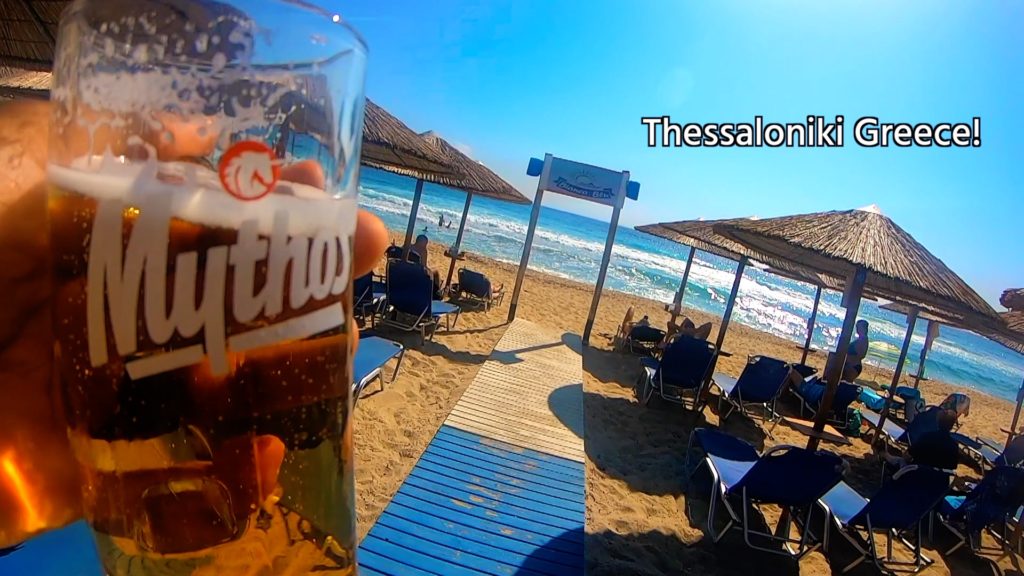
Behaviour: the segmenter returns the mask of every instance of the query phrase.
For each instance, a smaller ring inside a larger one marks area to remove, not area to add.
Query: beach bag
[[[862,415],[859,409],[853,408],[848,408],[848,419],[847,417],[848,424],[846,430],[844,431],[846,436],[857,438],[860,437],[861,429],[863,421],[862,419]]]

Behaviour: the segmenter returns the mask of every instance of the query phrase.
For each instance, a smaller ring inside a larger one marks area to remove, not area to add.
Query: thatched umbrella
[[[404,245],[406,258],[411,244],[423,188],[424,182],[431,182],[442,185],[458,187],[464,183],[465,175],[450,159],[444,157],[438,150],[384,109],[367,99],[362,151],[362,163],[383,170],[415,178],[416,184]]]
[[[843,302],[847,312],[835,354],[834,369],[826,371],[827,387],[808,447],[816,447],[841,376],[863,292],[867,286],[885,299],[929,306],[944,313],[964,316],[965,320],[983,325],[995,323],[995,311],[972,289],[940,260],[872,205],[865,209],[826,212],[757,220],[739,220],[716,225],[715,231],[736,241],[758,254],[800,264],[834,277],[848,278]],[[886,407],[891,403],[894,386],[889,392]],[[881,428],[887,413],[883,410]],[[916,315],[909,321],[912,329]]]
[[[433,131],[420,134],[424,140],[438,152],[450,164],[457,167],[465,176],[463,182],[458,187],[467,193],[463,211],[461,217],[455,243],[450,249],[451,260],[445,284],[446,287],[450,285],[460,250],[468,214],[473,196],[478,195],[519,204],[528,204],[532,202],[498,175],[479,162],[473,160],[453,146]]]
[[[1010,310],[1015,310],[1024,311],[1024,288],[1022,288],[1005,290],[1001,295],[1000,300],[1001,305]]]
[[[697,249],[731,260],[738,262],[732,286],[716,341],[717,349],[721,349],[731,318],[744,272],[751,260],[756,260],[765,264],[782,273],[799,278],[816,278],[816,273],[797,264],[766,256],[762,258],[754,258],[752,253],[742,245],[714,231],[716,225],[737,221],[752,221],[756,218],[742,218],[738,219],[677,221],[635,227],[638,231],[661,237],[691,247],[679,289],[675,296],[672,311],[672,321],[675,321],[680,312],[691,266]]]
[[[720,352],[731,317],[745,268],[749,262],[741,247],[734,242],[713,232],[713,224],[729,220],[706,220],[699,219],[647,225],[635,227],[638,231],[661,237],[690,247],[687,263],[681,280],[680,287],[675,296],[672,311],[673,324],[680,313],[690,270],[697,249],[731,260],[738,262],[733,283],[716,340],[716,347]]]
[[[19,68],[23,70],[45,72],[50,70],[54,57],[54,46],[61,14],[70,2],[49,0],[0,0],[0,66]]]

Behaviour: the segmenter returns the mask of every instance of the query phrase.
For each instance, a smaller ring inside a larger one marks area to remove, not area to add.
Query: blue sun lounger
[[[399,371],[405,350],[402,344],[375,336],[360,336],[359,346],[354,358],[353,375],[353,397],[354,401],[358,400],[365,388],[374,380],[378,380],[382,391],[385,385],[385,379],[383,369],[390,360],[397,358],[396,365],[389,381],[394,381]]]
[[[708,526],[716,543],[737,523],[742,530],[746,544],[751,548],[776,554],[787,555],[798,559],[817,548],[818,544],[809,538],[809,531],[803,530],[799,539],[790,538],[789,520],[803,513],[805,523],[818,500],[842,479],[844,465],[840,456],[824,451],[814,452],[793,446],[782,445],[772,448],[755,461],[734,461],[710,454],[703,460],[712,474],[712,491],[708,520]],[[773,504],[789,512],[785,526],[773,533],[763,532],[751,526],[748,511],[751,506],[757,507],[764,504]],[[720,498],[731,518],[721,531],[715,533],[714,524],[716,505]],[[762,543],[766,540],[771,544],[784,544],[784,549]],[[790,544],[798,544],[796,551],[790,548]]]
[[[448,331],[457,323],[460,307],[433,299],[433,281],[427,269],[418,264],[391,259],[388,263],[386,303],[387,309],[382,323],[407,331],[419,331],[422,343],[429,331],[431,341],[441,318],[445,317],[445,327]],[[454,319],[448,323],[453,315]]]
[[[902,439],[905,439],[906,430],[902,427],[895,423],[888,417],[883,426],[882,434],[892,445],[904,443]],[[862,421],[866,423],[872,428],[877,429],[880,419],[880,414],[865,407],[861,412]]]
[[[978,549],[981,543],[981,531],[988,529],[1005,548],[1007,544],[1006,530],[1014,515],[1024,503],[1024,469],[1003,466],[999,466],[987,472],[979,483],[965,494],[948,494],[937,507],[935,516],[957,539],[957,543],[945,553],[949,555],[968,543],[973,551]]]
[[[923,520],[948,492],[951,476],[943,471],[919,466],[906,466],[893,475],[869,501],[844,482],[840,482],[820,499],[820,505],[827,515],[824,531],[824,547],[826,552],[830,549],[828,521],[834,522],[839,531],[858,553],[858,558],[843,568],[841,573],[846,573],[870,558],[882,573],[892,573],[896,568],[917,572],[933,562],[922,554],[921,548]],[[892,558],[893,538],[913,552],[915,558],[910,563]],[[881,557],[875,538],[875,532],[884,532],[886,536],[886,555]],[[916,530],[916,539],[913,544],[902,535],[911,530]],[[868,540],[867,549],[862,544],[862,540]]]
[[[687,485],[699,468],[705,464],[705,457],[712,455],[732,461],[747,462],[753,462],[760,458],[760,454],[756,448],[746,441],[715,428],[700,427],[693,429],[689,436],[684,467],[687,472]],[[702,458],[691,470],[691,458],[697,449],[701,450]]]
[[[951,435],[965,451],[976,459],[983,467],[1008,466],[1014,466],[1018,467],[1024,464],[1024,436],[1016,436],[1005,449],[1000,448],[996,442],[982,438],[971,438],[959,433],[955,433]]]
[[[764,409],[763,421],[776,423],[779,419],[775,409],[776,403],[788,380],[791,370],[791,365],[781,360],[765,356],[753,356],[748,359],[748,363],[738,379],[717,372],[714,376],[711,384],[720,390],[719,401],[719,414],[722,421],[728,418],[735,409],[752,419],[754,417],[747,409],[747,405],[758,405]],[[722,411],[723,400],[731,405],[727,411]]]
[[[361,277],[357,278],[353,281],[353,298],[355,314],[363,318],[369,318],[373,327],[375,317],[382,307],[386,296],[386,283],[375,280],[375,274],[371,272]]]
[[[692,395],[692,409],[698,410],[705,380],[714,360],[717,350],[714,344],[684,335],[681,335],[665,349],[660,360],[650,357],[641,357],[641,370],[636,389],[641,402],[646,405],[656,391],[663,400],[686,405],[686,394]]]

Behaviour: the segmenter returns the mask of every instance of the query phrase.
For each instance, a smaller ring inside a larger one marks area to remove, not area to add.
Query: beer
[[[191,163],[150,162],[131,165],[107,156],[49,168],[58,370],[67,394],[72,448],[83,474],[86,516],[94,530],[106,570],[111,574],[203,574],[354,573],[355,528],[350,408],[351,253],[356,201],[331,198],[321,189],[283,181],[257,203],[236,199],[226,191],[214,172]]]
[[[82,474],[84,510],[106,571],[113,576],[356,574],[356,536],[351,422],[352,240],[356,223],[365,45],[339,18],[310,4],[279,0],[241,3],[211,0],[76,0],[64,15],[55,59],[48,206],[54,291],[55,362],[66,406],[71,451]]]

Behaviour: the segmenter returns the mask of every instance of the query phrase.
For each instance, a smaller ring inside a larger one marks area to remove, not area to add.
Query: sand
[[[587,460],[587,517],[586,564],[590,575],[725,574],[838,574],[848,556],[839,545],[830,555],[835,567],[819,552],[810,553],[800,563],[745,548],[741,533],[734,532],[715,545],[706,531],[709,481],[700,473],[687,488],[684,471],[688,433],[696,426],[719,426],[715,403],[698,416],[677,406],[654,403],[647,407],[638,403],[632,390],[640,368],[636,356],[613,351],[610,340],[629,305],[662,328],[669,317],[662,304],[606,289],[599,310],[590,348],[584,349],[585,437]],[[420,346],[418,336],[381,328],[379,334],[402,342],[409,348],[397,379],[382,391],[372,386],[359,401],[355,417],[359,538],[370,529],[504,331],[509,299],[515,278],[515,266],[471,255],[459,265],[483,272],[509,292],[503,305],[488,311],[464,311],[452,332],[439,331],[433,341]],[[558,331],[582,334],[594,287],[530,270],[527,275],[517,315]],[[749,354],[764,354],[797,363],[801,352],[794,343],[735,323],[730,326],[723,348],[733,356],[720,359],[717,370],[737,377]],[[926,541],[925,554],[936,561],[926,574],[991,574],[995,564],[1007,573],[1020,573],[1011,560],[962,550],[948,556],[941,552],[953,542],[937,528],[937,545]],[[999,428],[1009,426],[1013,404],[969,389],[972,408],[960,431],[1005,439]],[[851,446],[822,445],[844,457],[852,465],[847,481],[866,495],[878,488],[879,466],[864,439],[854,438]],[[723,429],[765,448],[780,444],[806,445],[806,437],[783,424],[774,429],[774,440],[740,414],[728,418]],[[934,404],[960,388],[932,380],[920,385],[925,399]],[[891,373],[868,366],[859,383],[874,386],[891,381]],[[431,246],[429,264],[446,274],[448,261],[441,246]],[[684,313],[698,324],[714,322],[714,339],[721,318],[688,309]],[[959,476],[978,478],[978,468],[961,463]],[[788,400],[779,406],[783,415],[799,415],[795,404]],[[807,362],[821,370],[825,356],[815,353]],[[769,507],[764,516],[773,526],[779,512]],[[859,568],[854,574],[876,573],[871,568]]]

